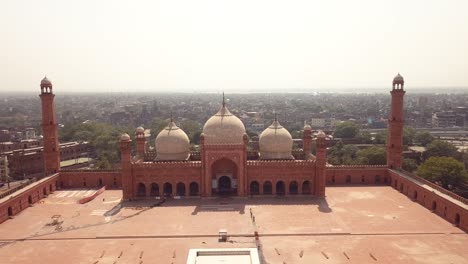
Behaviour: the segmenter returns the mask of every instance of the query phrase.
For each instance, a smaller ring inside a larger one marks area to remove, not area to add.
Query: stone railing
[[[448,190],[419,176],[416,175],[403,170],[392,170],[399,174],[401,174],[408,177],[427,185],[434,189],[444,194],[449,196],[454,199],[459,201],[465,204],[468,204],[468,199],[462,197]]]

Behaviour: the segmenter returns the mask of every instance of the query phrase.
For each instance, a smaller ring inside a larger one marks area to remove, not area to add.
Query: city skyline
[[[452,88],[463,91],[468,85],[466,77],[468,53],[464,47],[468,46],[468,19],[462,12],[468,8],[468,2],[454,0],[449,3],[436,1],[399,1],[385,2],[363,1],[356,4],[343,1],[320,2],[316,1],[296,1],[292,3],[273,1],[235,2],[199,1],[195,3],[183,1],[166,2],[145,2],[135,5],[125,1],[65,3],[57,1],[7,3],[0,21],[5,27],[0,27],[0,31],[6,40],[0,54],[3,59],[0,68],[5,75],[3,91],[35,92],[44,74],[49,77],[60,92],[202,92],[215,93],[286,92],[325,92],[330,91],[355,92],[358,88],[367,91],[388,92],[392,77],[400,71],[412,88],[436,88],[443,92]]]

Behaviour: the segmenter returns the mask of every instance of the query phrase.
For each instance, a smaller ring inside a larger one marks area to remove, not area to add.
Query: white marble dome
[[[260,155],[260,159],[293,159],[291,152],[292,150],[293,142],[291,134],[275,119],[273,123],[260,134],[259,141]]]
[[[241,120],[232,114],[227,108],[224,103],[220,110],[206,122],[203,129],[204,143],[208,145],[227,144],[242,144],[244,135],[246,132],[245,127]]]
[[[171,121],[157,136],[155,140],[156,156],[156,161],[173,160],[186,160],[189,158],[190,150],[190,144],[189,139],[186,133],[181,129],[173,122]]]

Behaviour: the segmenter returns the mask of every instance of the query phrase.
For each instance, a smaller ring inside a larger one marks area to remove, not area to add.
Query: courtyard
[[[78,200],[95,192],[90,189],[57,191],[16,216],[0,225],[0,263],[179,263],[185,263],[190,248],[259,248],[261,263],[468,263],[468,253],[466,246],[468,238],[464,232],[388,186],[356,186],[352,187],[326,187],[327,199],[303,197],[212,198],[208,199],[187,198],[162,200],[156,199],[121,203],[122,192],[118,190],[107,190],[89,203],[77,204]],[[218,231],[225,228],[228,233],[228,242],[218,242]],[[255,232],[259,233],[259,241],[255,240]]]

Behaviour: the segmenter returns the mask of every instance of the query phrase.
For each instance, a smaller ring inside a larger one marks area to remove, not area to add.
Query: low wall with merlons
[[[326,185],[328,186],[337,185],[352,184],[369,185],[390,184],[390,179],[388,174],[388,170],[387,166],[327,166],[326,171]]]
[[[0,199],[0,223],[6,221],[9,217],[13,217],[19,213],[48,195],[56,190],[58,183],[59,177],[59,173],[49,176],[31,184],[17,191],[12,194],[7,196]]]
[[[121,172],[118,170],[64,170],[60,172],[59,187],[62,188],[99,188],[104,186],[108,189],[121,189],[122,185]]]
[[[453,193],[435,184],[413,174],[402,171],[389,170],[389,175],[391,182],[391,186],[414,201],[420,204],[446,220],[459,227],[466,232],[468,231],[468,209],[467,211],[468,200]]]

